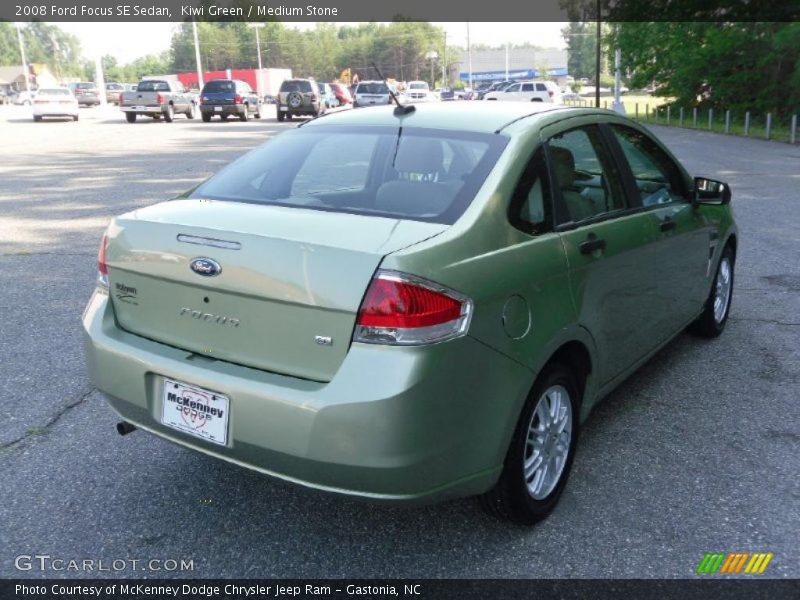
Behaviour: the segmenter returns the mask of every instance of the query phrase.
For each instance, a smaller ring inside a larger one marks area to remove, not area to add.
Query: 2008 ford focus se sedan
[[[120,416],[122,433],[138,428],[227,461],[303,485],[361,497],[410,502],[478,494],[493,512],[519,522],[534,523],[551,513],[567,481],[581,425],[595,404],[685,327],[710,338],[723,332],[731,303],[737,236],[726,183],[691,177],[665,147],[641,126],[608,111],[505,103],[369,108],[316,119],[274,137],[184,196],[113,218],[100,247],[98,284],[83,317],[90,376]]]

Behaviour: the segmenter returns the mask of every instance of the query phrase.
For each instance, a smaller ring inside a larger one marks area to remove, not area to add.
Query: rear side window
[[[507,143],[508,138],[499,135],[407,128],[400,133],[397,128],[319,126],[296,129],[281,135],[242,157],[202,185],[193,193],[192,197],[266,204],[452,224],[469,205]]]
[[[522,89],[524,92],[534,91],[534,85],[529,83],[527,84],[523,84]]]
[[[213,93],[230,92],[234,90],[234,85],[232,81],[220,80],[214,80],[208,82],[203,89],[203,93]]]
[[[537,83],[536,86],[536,90],[539,91],[547,91],[547,87],[546,84],[542,83]]]

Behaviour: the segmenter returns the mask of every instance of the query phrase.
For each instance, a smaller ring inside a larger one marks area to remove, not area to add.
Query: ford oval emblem
[[[210,258],[204,257],[197,257],[192,260],[190,264],[191,270],[200,275],[206,277],[211,277],[219,275],[221,273],[222,269],[219,263]]]

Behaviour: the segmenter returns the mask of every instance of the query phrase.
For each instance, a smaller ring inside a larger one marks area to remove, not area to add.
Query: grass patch
[[[49,433],[49,429],[45,427],[41,427],[35,426],[36,427],[31,427],[26,430],[27,435],[32,436],[41,436],[45,435]]]

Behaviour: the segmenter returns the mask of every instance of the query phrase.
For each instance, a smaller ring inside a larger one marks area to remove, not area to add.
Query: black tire
[[[211,113],[203,112],[201,115],[202,120],[207,123],[211,121],[212,116]]]
[[[168,104],[166,108],[164,109],[163,114],[164,120],[168,123],[173,122],[174,118],[174,108],[172,104]]]
[[[34,122],[41,122],[42,120],[42,116],[38,116],[38,115],[33,117]]]
[[[220,119],[223,121],[227,121],[229,115],[224,113],[220,115]]]
[[[573,373],[566,366],[556,363],[551,363],[541,372],[534,385],[524,406],[507,453],[502,473],[495,487],[480,497],[481,504],[487,512],[503,519],[526,525],[532,525],[548,517],[556,506],[568,479],[574,458],[579,431],[580,409],[581,404],[579,387]],[[529,449],[528,436],[535,419],[539,419],[536,410],[540,401],[544,401],[544,392],[560,385],[567,394],[571,418],[568,451],[565,461],[553,488],[541,499],[534,498],[528,488],[523,466]]]
[[[135,123],[138,114],[130,112],[126,112],[125,114],[127,122],[130,123]]]
[[[254,118],[259,119],[261,119],[261,112],[262,106],[260,102],[259,102],[256,107],[256,111],[254,115]]]
[[[735,255],[731,246],[727,245],[723,251],[719,261],[712,286],[704,307],[703,313],[687,327],[689,332],[700,337],[713,338],[718,337],[723,331],[727,322],[732,301],[735,267]],[[715,302],[717,298],[717,292],[720,284],[724,284],[724,275],[720,274],[726,261],[729,267],[728,291],[727,304],[720,320],[715,317]]]
[[[279,110],[277,114],[277,119],[279,122],[283,122],[285,118],[285,113]]]
[[[191,102],[187,111],[185,114],[188,119],[194,119],[196,115],[196,105],[192,102]]]
[[[73,121],[76,121],[76,123],[79,119],[79,114],[78,116],[77,114],[73,116]]]
[[[293,115],[290,113],[286,113],[286,116],[287,120],[291,121],[293,119]]]
[[[239,119],[244,122],[247,122],[249,119],[249,108],[247,104],[243,105],[243,110],[239,115]]]

